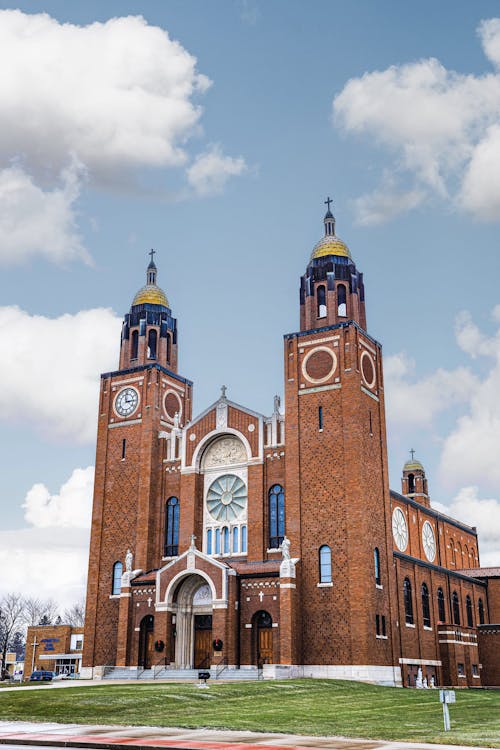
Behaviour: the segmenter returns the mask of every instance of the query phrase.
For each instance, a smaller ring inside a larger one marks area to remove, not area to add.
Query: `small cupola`
[[[430,503],[430,499],[428,493],[428,485],[424,467],[420,461],[415,458],[415,452],[412,448],[410,451],[411,458],[405,462],[403,469],[402,482],[402,494],[415,500],[429,507]]]

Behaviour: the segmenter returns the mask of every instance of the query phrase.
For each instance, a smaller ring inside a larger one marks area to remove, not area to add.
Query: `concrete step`
[[[219,680],[238,681],[257,680],[261,678],[261,672],[256,669],[215,669],[209,670],[165,668],[160,670],[156,669],[138,670],[127,669],[116,667],[109,670],[105,675],[103,679],[108,680],[122,680],[126,679],[135,680],[163,680],[180,681],[189,680],[194,682],[198,681],[198,675],[199,671],[210,671],[212,681]]]

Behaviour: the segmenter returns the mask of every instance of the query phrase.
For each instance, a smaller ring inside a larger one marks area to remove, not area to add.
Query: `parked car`
[[[54,677],[54,673],[52,671],[44,670],[37,670],[32,673],[30,677],[30,681],[43,681],[48,682],[52,681]]]

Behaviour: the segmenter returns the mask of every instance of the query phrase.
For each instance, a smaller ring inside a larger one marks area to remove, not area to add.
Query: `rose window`
[[[232,521],[236,519],[246,507],[248,494],[246,485],[240,477],[231,474],[227,474],[216,479],[210,486],[207,496],[207,507],[210,514],[216,521]]]

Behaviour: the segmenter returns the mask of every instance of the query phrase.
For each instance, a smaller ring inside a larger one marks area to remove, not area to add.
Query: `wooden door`
[[[212,658],[212,615],[195,615],[194,640],[194,654],[193,665],[195,669],[209,669]]]
[[[258,653],[257,655],[258,667],[261,668],[263,664],[273,663],[273,635],[272,628],[258,628]]]

